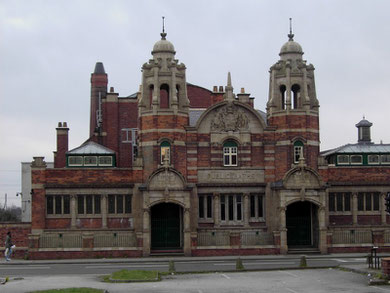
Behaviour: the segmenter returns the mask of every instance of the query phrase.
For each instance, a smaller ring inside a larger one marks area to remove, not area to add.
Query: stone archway
[[[151,207],[151,251],[174,251],[183,249],[183,210],[181,206],[173,203],[161,203]]]

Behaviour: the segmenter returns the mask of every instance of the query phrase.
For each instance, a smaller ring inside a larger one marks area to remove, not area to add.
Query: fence
[[[333,244],[363,244],[372,243],[372,234],[370,230],[346,230],[348,231],[342,230],[344,231],[334,231],[333,234]]]
[[[82,246],[82,236],[81,234],[55,233],[46,233],[42,235],[41,235],[39,243],[40,243],[40,248],[81,248]]]
[[[241,233],[241,244],[244,245],[250,246],[251,245],[272,245],[274,244],[273,235],[272,233],[260,231],[246,231]]]
[[[39,245],[40,248],[82,248],[83,240],[82,233],[45,233],[40,236]],[[131,232],[107,232],[105,233],[97,233],[93,235],[94,243],[94,247],[135,247],[137,244],[135,233]]]
[[[229,246],[230,244],[230,235],[228,231],[210,231],[206,232],[199,232],[198,235],[198,246]]]
[[[135,247],[137,244],[135,233],[129,232],[114,232],[110,233],[100,233],[94,234],[94,247]]]

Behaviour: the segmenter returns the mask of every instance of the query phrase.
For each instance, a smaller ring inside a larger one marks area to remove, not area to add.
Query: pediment
[[[316,189],[321,187],[322,185],[321,180],[319,176],[315,171],[310,169],[306,167],[302,168],[297,167],[289,171],[285,176],[283,180],[283,185],[286,187],[284,188],[299,189],[303,188],[308,189]]]
[[[184,189],[185,185],[185,182],[182,176],[177,172],[169,168],[161,168],[152,174],[149,179],[148,184],[148,189],[151,190],[164,190],[168,188],[170,190],[179,190]]]
[[[262,133],[265,126],[265,122],[258,112],[257,112],[252,108],[247,105],[237,102],[227,103],[229,102],[224,102],[217,104],[202,114],[198,121],[197,125],[199,133],[205,133],[216,132],[220,133],[237,132]]]

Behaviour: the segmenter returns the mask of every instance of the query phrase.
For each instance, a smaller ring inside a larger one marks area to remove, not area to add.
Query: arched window
[[[149,88],[149,102],[150,106],[152,104],[153,94],[154,89],[154,85],[150,85]]]
[[[238,157],[237,156],[237,152],[238,148],[237,143],[236,143],[233,141],[228,141],[224,143],[223,148],[223,154],[224,166],[237,166]]]
[[[300,102],[300,86],[298,84],[294,84],[291,89],[292,93],[293,101],[293,109],[295,109],[299,108]]]
[[[285,85],[281,85],[280,87],[281,97],[281,109],[286,109],[286,87]]]
[[[168,163],[170,163],[170,143],[166,141],[165,141],[160,144],[160,151],[161,163],[162,165],[167,158]]]
[[[160,88],[160,108],[169,108],[169,86],[166,84],[162,84]]]
[[[303,156],[303,152],[304,144],[300,141],[298,140],[294,142],[294,150],[293,148],[294,154],[294,163],[299,163],[299,160],[302,153]]]

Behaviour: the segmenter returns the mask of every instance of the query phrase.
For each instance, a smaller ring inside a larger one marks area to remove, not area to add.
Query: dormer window
[[[237,143],[236,143],[233,141],[227,141],[223,146],[223,154],[224,166],[237,166],[237,152],[238,148]]]

